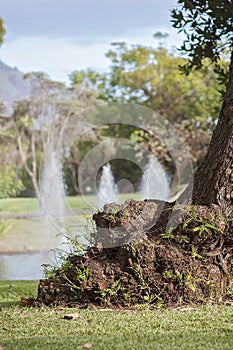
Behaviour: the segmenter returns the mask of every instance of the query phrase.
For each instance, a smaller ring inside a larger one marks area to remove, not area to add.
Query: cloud
[[[5,42],[1,48],[1,59],[8,64],[17,67],[24,72],[35,71],[46,71],[53,80],[68,81],[67,74],[76,69],[93,68],[101,71],[107,69],[109,62],[104,54],[109,50],[111,42],[122,41],[132,44],[138,44],[156,46],[156,40],[151,36],[157,31],[166,32],[170,34],[167,41],[168,47],[179,44],[181,40],[170,24],[169,9],[177,4],[177,0],[168,0],[164,1],[158,0],[75,0],[23,0],[19,1],[9,0],[1,0],[1,15],[4,19],[7,31]]]
[[[133,31],[138,28],[154,26],[170,26],[169,9],[176,4],[176,0],[167,0],[163,2],[160,0],[101,0],[49,0],[35,0],[37,1],[25,0],[18,1],[10,0],[1,0],[1,16],[4,18],[8,34],[9,41],[21,36],[45,36],[49,38],[71,37],[80,40],[90,41],[94,42],[96,37],[102,36],[125,35],[129,30]]]
[[[83,69],[88,67],[92,67],[98,69],[102,69],[107,67],[107,60],[104,55],[108,47],[107,44],[98,43],[87,46],[79,46],[67,41],[56,39],[48,39],[45,37],[22,37],[8,44],[6,50],[2,47],[1,53],[2,60],[11,66],[17,66],[17,68],[24,72],[35,71],[43,71],[48,73],[52,79],[60,81],[68,81],[68,75],[72,70],[79,69]]]
[[[101,71],[107,70],[110,61],[105,57],[106,52],[110,49],[111,42],[117,42],[124,41],[130,44],[141,44],[156,47],[157,43],[152,34],[157,31],[167,32],[170,34],[167,40],[167,46],[178,45],[181,41],[174,30],[169,30],[165,27],[150,27],[146,28],[137,29],[136,34],[131,32],[127,33],[126,36],[109,36],[101,37],[93,43],[92,42],[83,44],[70,39],[49,39],[45,36],[35,37],[21,37],[13,41],[4,44],[1,49],[1,56],[3,61],[12,66],[16,66],[24,72],[35,71],[44,71],[48,73],[52,79],[60,81],[68,82],[68,74],[77,69],[81,69],[92,68]]]

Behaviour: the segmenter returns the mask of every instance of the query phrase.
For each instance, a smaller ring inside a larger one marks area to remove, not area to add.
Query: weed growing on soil
[[[72,291],[77,290],[82,290],[81,286],[84,281],[85,283],[88,279],[89,275],[89,268],[87,267],[80,268],[76,267],[75,269],[77,274],[76,273],[76,278],[77,284],[76,284],[70,280],[64,270],[63,274],[62,272],[62,276],[67,282],[68,286],[70,286]]]
[[[166,233],[160,234],[160,237],[166,239],[170,239],[174,238],[173,229],[171,226],[168,231]]]
[[[118,211],[120,210],[116,207],[113,207],[110,213],[107,213],[105,216],[107,220],[114,224],[118,222],[123,223],[126,221],[128,215],[127,211],[121,212],[123,211]]]
[[[114,301],[118,294],[122,289],[120,280],[116,280],[111,287],[107,288],[103,291],[101,291],[101,300],[105,306],[106,305],[110,302],[110,303]]]
[[[206,233],[210,233],[211,229],[212,230],[219,232],[223,232],[222,231],[220,223],[225,221],[221,215],[213,214],[211,215],[207,218],[203,218],[202,216],[198,215],[196,208],[193,206],[188,206],[186,210],[187,219],[185,220],[183,224],[183,228],[184,230],[190,226],[194,226],[193,231],[201,235],[206,232]]]
[[[76,276],[76,283],[75,283],[69,278],[68,277],[66,273],[63,274],[63,277],[66,282],[65,285],[69,286],[72,293],[73,291],[75,295],[78,296],[82,295],[83,289],[82,284],[86,282],[88,279],[89,274],[89,270],[88,267],[83,267],[85,268],[76,268],[77,275]]]
[[[82,269],[77,267],[76,269],[77,273],[77,280],[82,283],[82,282],[87,281],[89,274],[89,269],[90,268],[86,267]]]
[[[57,221],[60,227],[60,233],[57,235],[61,236],[63,243],[66,247],[66,249],[60,248],[53,249],[55,262],[52,264],[42,264],[44,273],[47,278],[55,278],[59,271],[59,274],[65,273],[68,269],[70,264],[69,257],[73,255],[79,256],[83,256],[85,254],[87,247],[83,244],[80,243],[79,236],[73,234],[70,226],[62,222]]]
[[[191,255],[193,258],[204,259],[202,258],[204,257],[199,254],[198,253],[196,248],[192,247]]]

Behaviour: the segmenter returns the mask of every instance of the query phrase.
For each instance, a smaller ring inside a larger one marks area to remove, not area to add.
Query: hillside
[[[3,62],[0,59],[0,100],[3,100],[6,105],[9,109],[13,102],[16,100],[22,99],[28,95],[30,89],[29,82],[24,79],[23,78],[24,73],[20,72],[17,68],[13,68],[7,65]]]

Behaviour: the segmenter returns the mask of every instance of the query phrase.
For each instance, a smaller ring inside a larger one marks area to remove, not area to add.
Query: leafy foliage
[[[6,32],[6,30],[4,26],[4,22],[2,18],[0,16],[0,46],[3,42],[3,39]]]
[[[106,55],[110,60],[110,72],[102,74],[88,70],[86,72],[82,70],[73,72],[70,77],[72,86],[78,85],[93,90],[98,93],[99,98],[110,101],[138,103],[155,110],[161,114],[172,122],[174,121],[206,119],[211,116],[214,120],[217,116],[216,110],[218,107],[220,96],[216,88],[217,82],[215,73],[213,68],[208,73],[199,72],[191,75],[187,78],[180,74],[178,67],[186,64],[187,60],[176,56],[163,47],[156,49],[150,47],[139,45],[135,45],[129,46],[125,43],[113,43],[111,48]]]
[[[180,66],[182,70],[185,74],[189,74],[192,69],[199,69],[203,67],[204,61],[206,59],[215,64],[215,70],[219,76],[220,82],[226,85],[227,75],[228,71],[220,64],[221,55],[227,51],[232,47],[233,23],[233,4],[231,0],[178,0],[178,4],[182,7],[172,10],[172,20],[173,26],[186,35],[186,39],[180,49],[180,51],[188,55],[189,61],[185,64]]]
[[[16,178],[16,175],[14,170],[8,167],[7,167],[0,169],[0,199],[4,198],[15,197],[20,193],[23,188],[23,185],[21,180]]]
[[[108,101],[137,103],[155,110],[170,121],[180,131],[188,145],[194,163],[196,163],[204,153],[208,143],[217,118],[221,95],[218,90],[219,82],[213,65],[207,70],[193,72],[187,77],[181,75],[178,67],[188,63],[187,59],[178,57],[160,44],[158,48],[154,48],[141,45],[129,45],[122,43],[112,43],[112,47],[106,54],[110,61],[110,68],[107,73],[101,74],[92,70],[73,72],[70,77],[72,86],[79,86],[83,88],[93,90],[98,98]],[[115,124],[112,130],[107,129],[107,134],[122,137],[129,137],[142,144],[145,148],[155,152],[158,159],[163,160],[165,166],[172,160],[164,154],[164,148],[158,141],[142,130],[132,130],[127,126],[120,127]],[[164,39],[163,33],[156,33],[155,38]],[[223,67],[227,66],[225,61],[218,62]]]

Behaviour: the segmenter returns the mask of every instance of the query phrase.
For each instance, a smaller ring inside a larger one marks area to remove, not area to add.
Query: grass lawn
[[[49,239],[47,235],[45,226],[41,219],[41,214],[38,202],[36,198],[9,198],[9,199],[0,199],[0,252],[5,253],[9,251],[12,252],[36,250],[45,250],[54,248],[54,241]],[[67,205],[75,211],[81,221],[82,221],[83,214],[88,213],[85,211],[91,207],[91,212],[97,211],[97,198],[93,194],[85,197],[79,196],[71,196],[66,198]],[[74,225],[77,224],[77,215],[67,216],[67,222]],[[58,231],[51,223],[51,229],[55,237]],[[121,201],[123,201],[129,197],[126,195],[121,195]]]
[[[31,214],[40,213],[40,210],[37,198],[9,198],[7,199],[0,199],[0,209],[2,214],[17,214],[24,213]],[[96,195],[89,195],[87,196],[72,196],[66,197],[67,205],[74,209],[89,209],[90,206],[93,206],[94,209],[97,209],[97,203],[98,201]],[[127,199],[132,197],[131,196],[124,194],[120,196],[120,201],[122,202]],[[134,199],[140,199],[140,194],[133,194]]]
[[[6,199],[1,199],[0,201],[0,205],[1,213],[4,214],[8,214],[27,213],[34,213],[39,212],[39,206],[38,202],[36,198],[8,198]]]
[[[47,229],[46,222],[41,220],[41,214],[38,202],[36,198],[12,198],[8,199],[0,199],[0,252],[4,253],[11,252],[37,250],[44,250],[54,248],[54,239],[50,239],[50,236],[47,235]],[[94,203],[95,199],[95,196],[89,196],[87,203],[82,196],[75,196],[73,197],[67,197],[67,204],[74,210],[80,210],[82,217],[82,210],[88,209],[88,204]],[[55,237],[58,231],[51,223],[50,225],[50,230],[53,232]],[[70,223],[73,220],[76,225],[77,221],[77,217],[68,219]]]
[[[233,350],[233,306],[216,306],[210,305],[205,307],[170,310],[151,310],[145,309],[137,311],[99,311],[46,308],[37,309],[20,307],[17,302],[23,297],[36,296],[38,281],[0,281],[0,344],[5,350],[11,349],[97,349],[139,350],[144,349],[179,350],[199,349]],[[67,320],[63,318],[66,313],[76,313],[76,318],[72,320]]]
[[[10,198],[6,199],[1,199],[0,201],[0,205],[1,213],[4,214],[16,214],[25,213],[29,214],[40,213],[40,209],[39,207],[38,200],[35,198]],[[89,206],[87,205],[89,204],[95,203],[96,196],[90,196],[86,197],[87,199],[87,203],[85,200],[85,197],[79,196],[71,196],[66,198],[67,204],[72,207],[70,208],[77,209],[85,209]]]

